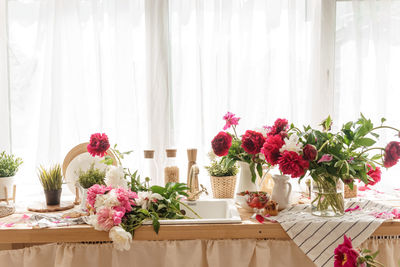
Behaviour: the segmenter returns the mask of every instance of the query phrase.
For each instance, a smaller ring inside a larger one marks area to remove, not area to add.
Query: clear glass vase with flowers
[[[351,189],[355,180],[359,180],[366,184],[374,184],[380,180],[381,171],[379,166],[388,168],[394,166],[400,158],[400,142],[392,141],[384,147],[375,146],[379,138],[377,131],[384,129],[396,131],[396,137],[399,137],[399,130],[393,127],[384,125],[385,119],[381,120],[381,126],[374,127],[373,122],[362,115],[356,122],[350,121],[343,125],[340,131],[332,134],[331,129],[332,121],[330,116],[321,123],[322,130],[313,129],[309,126],[304,126],[303,131],[292,125],[281,135],[270,135],[263,146],[262,152],[268,162],[272,165],[278,165],[281,172],[294,178],[298,177],[303,178],[308,174],[312,177],[313,187],[311,201],[311,211],[314,215],[323,216],[340,216],[344,214],[343,184],[347,184]]]

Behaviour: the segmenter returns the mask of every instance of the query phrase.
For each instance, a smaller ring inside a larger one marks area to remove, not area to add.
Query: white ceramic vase
[[[8,198],[12,198],[13,194],[13,188],[15,177],[16,176],[13,176],[9,177],[0,177],[0,199],[5,199],[5,192],[4,188],[8,188],[7,189]]]
[[[240,169],[240,173],[239,177],[237,193],[243,192],[246,191],[257,191],[257,187],[255,183],[252,182],[252,177],[249,165],[248,163],[240,161],[238,161],[238,162]]]
[[[289,181],[290,177],[286,175],[273,175],[272,178],[274,181],[274,187],[272,193],[271,199],[278,203],[279,210],[285,209],[286,208],[290,206],[290,199],[292,188],[292,186]]]

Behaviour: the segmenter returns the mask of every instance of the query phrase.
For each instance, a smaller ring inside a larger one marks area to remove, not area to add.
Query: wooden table
[[[181,225],[162,225],[158,234],[156,234],[151,226],[143,226],[135,231],[134,240],[182,240],[205,239],[278,239],[286,240],[290,239],[279,223],[266,222],[262,224],[250,219],[251,213],[238,209],[242,218],[242,223],[230,224],[203,224]],[[80,225],[66,227],[39,229],[11,229],[0,229],[0,244],[35,244],[59,242],[94,242],[109,241],[108,232],[94,230],[94,228],[88,225]],[[383,223],[371,236],[377,236],[400,235],[400,221],[389,221]],[[22,245],[15,245],[11,248],[20,248]]]

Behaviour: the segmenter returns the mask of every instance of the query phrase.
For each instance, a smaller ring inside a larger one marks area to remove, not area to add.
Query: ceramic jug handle
[[[289,198],[292,190],[292,186],[291,183],[288,182],[287,185],[288,183],[289,189],[287,194],[287,198]]]

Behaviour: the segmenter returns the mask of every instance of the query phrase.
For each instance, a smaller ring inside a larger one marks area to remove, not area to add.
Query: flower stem
[[[361,152],[358,156],[359,157],[366,152],[369,151],[377,149],[381,150],[385,150],[385,148],[380,147],[376,147],[374,148],[370,148],[365,150]]]
[[[318,153],[321,152],[324,147],[329,143],[330,139],[326,141],[325,142],[320,148],[318,151]]]
[[[382,129],[383,128],[395,130],[395,131],[400,132],[400,130],[390,126],[380,126],[376,127],[370,130],[368,133],[378,129]]]
[[[232,125],[233,130],[236,138],[239,139],[239,138],[236,131],[236,126],[234,125]]]

